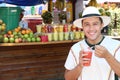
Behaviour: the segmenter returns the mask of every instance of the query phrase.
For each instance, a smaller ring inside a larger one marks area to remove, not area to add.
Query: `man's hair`
[[[99,17],[100,22],[103,23],[103,21],[101,17]]]

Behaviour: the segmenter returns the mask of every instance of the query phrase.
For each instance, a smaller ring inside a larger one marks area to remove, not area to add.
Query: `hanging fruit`
[[[96,0],[90,0],[90,3],[89,1],[88,6],[91,6],[98,7],[98,4]]]
[[[62,10],[64,9],[64,0],[56,0],[55,5],[56,8],[61,11]]]

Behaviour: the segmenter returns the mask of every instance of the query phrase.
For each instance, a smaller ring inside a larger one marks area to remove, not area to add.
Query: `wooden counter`
[[[79,41],[80,40],[67,40],[69,41],[65,41],[41,42],[23,43],[0,43],[0,80],[64,80],[64,64],[70,48],[73,44]]]
[[[0,80],[64,80],[64,65],[66,58],[68,54],[68,52],[71,46],[79,40],[72,40],[74,41],[69,40],[69,41],[44,42],[26,43],[1,43],[0,46]]]

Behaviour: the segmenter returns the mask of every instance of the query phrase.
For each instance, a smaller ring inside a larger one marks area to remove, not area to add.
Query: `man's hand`
[[[103,46],[99,45],[96,45],[95,48],[95,56],[99,57],[100,58],[106,58],[109,53],[107,49]]]

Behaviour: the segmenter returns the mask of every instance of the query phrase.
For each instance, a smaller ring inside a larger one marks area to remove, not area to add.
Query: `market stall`
[[[41,30],[43,34],[43,39],[39,35],[35,40],[35,35],[33,38],[33,34],[37,33],[36,26],[33,27],[33,21],[29,20],[29,25],[31,29],[23,29],[18,26],[11,29],[7,28],[14,25],[13,24],[9,26],[6,25],[10,22],[5,22],[5,20],[0,20],[0,63],[0,80],[64,80],[64,63],[67,56],[69,50],[72,45],[80,40],[81,40],[80,37],[80,33],[78,33],[74,27],[72,32],[68,32],[68,29],[66,29],[68,25],[60,25],[63,27],[54,27],[54,33],[55,31],[54,38],[51,40],[52,37],[47,38],[47,41],[44,37],[47,35],[51,35],[49,34],[48,33],[48,29],[50,33],[51,31],[47,27],[46,25],[42,26],[43,29]],[[4,0],[0,1],[3,2],[11,4],[26,6],[35,5],[42,3],[42,0],[35,0],[23,1],[9,0],[2,1]],[[16,12],[14,16],[16,17],[17,20],[14,20],[14,22],[16,21],[18,22],[18,17],[17,17],[20,13],[19,12],[17,16],[16,13],[17,13],[15,9],[11,9],[11,12],[15,12]],[[5,15],[5,13],[10,17],[7,18],[11,19],[8,21],[12,21],[13,17],[12,15],[13,13],[10,15],[6,12],[0,14]],[[75,40],[72,38],[75,38],[71,34],[71,38],[70,38],[69,34],[70,33],[74,34],[72,33],[79,34]],[[58,33],[60,33],[60,31],[62,36],[59,39],[58,37]],[[63,33],[67,34],[65,38]],[[53,32],[53,26],[52,28],[52,34]],[[1,17],[4,19],[4,18],[2,15]],[[31,37],[33,39],[30,39],[30,35]],[[41,21],[38,22],[41,23]],[[35,24],[37,25],[35,21]],[[7,31],[5,30],[8,29]],[[47,33],[46,31],[47,29]],[[63,31],[64,29],[64,33]]]
[[[42,25],[41,22],[41,21],[36,20],[40,24],[36,24],[35,22],[35,26],[31,25],[34,22],[30,23],[31,21],[32,20],[28,20],[29,22],[29,28],[31,28],[30,30],[28,29],[22,29],[18,26],[11,30],[8,30],[7,33],[4,33],[5,28],[2,28],[3,24],[1,24],[5,22],[0,23],[1,27],[0,34],[2,34],[2,37],[0,36],[0,80],[64,80],[64,63],[67,56],[69,50],[73,44],[83,39],[84,37],[84,35],[82,29],[77,28],[71,24],[47,24]],[[28,6],[40,4],[44,2],[45,1],[39,0],[28,0],[28,3],[27,1],[15,0],[3,0],[0,2],[4,2],[6,3],[19,5],[26,6],[24,5]],[[112,38],[118,39],[119,41],[119,38],[113,36]],[[37,25],[39,29],[38,31],[37,29]]]
[[[4,22],[2,21],[1,20],[0,27],[1,27],[0,32],[0,55],[0,79],[3,80],[59,80],[64,80],[64,63],[67,56],[69,50],[72,45],[82,39],[84,37],[83,33],[81,36],[82,31],[77,31],[75,30],[80,30],[75,27],[69,26],[72,30],[71,32],[71,29],[68,29],[67,24],[63,26],[64,25],[58,25],[61,27],[55,27],[55,29],[50,26],[49,27],[45,26],[40,27],[43,29],[40,32],[42,31],[42,35],[40,36],[35,33],[30,29],[24,29],[20,27],[18,27],[12,30],[9,30],[6,34],[5,31],[6,27]],[[55,31],[51,33],[51,30],[53,30]]]
[[[72,45],[82,39],[81,37],[85,36],[84,35],[80,36],[81,32],[80,31],[76,31],[76,28],[73,27],[73,32],[68,32],[68,29],[66,29],[67,24],[65,27],[64,25],[64,31],[66,32],[57,32],[62,28],[63,31],[63,27],[58,28],[59,27],[55,27],[54,32],[55,33],[46,33],[46,31],[44,30],[50,31],[49,28],[45,27],[47,28],[43,29],[44,33],[43,32],[42,36],[34,36],[34,34],[32,30],[28,29],[23,29],[19,27],[16,28],[7,32],[8,33],[4,34],[5,26],[0,30],[2,35],[0,38],[1,43],[0,44],[0,79],[3,80],[43,80],[64,80],[64,63],[67,56],[69,50]],[[3,26],[4,22],[0,25]],[[75,37],[72,35],[75,34]],[[60,34],[61,36],[57,35]],[[53,35],[53,37],[51,36],[50,35]],[[66,33],[65,34],[65,35],[62,34]],[[49,38],[48,36],[49,35]]]

